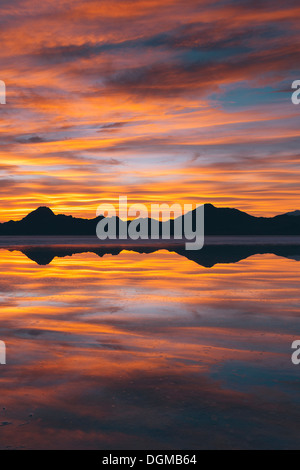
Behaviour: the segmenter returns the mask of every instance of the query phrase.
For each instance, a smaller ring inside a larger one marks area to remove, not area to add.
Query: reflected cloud
[[[268,448],[292,448],[298,445],[297,421],[300,411],[297,389],[298,372],[290,359],[290,346],[299,328],[299,269],[297,261],[268,254],[258,254],[235,263],[222,262],[208,269],[183,256],[165,249],[148,253],[139,253],[125,249],[114,256],[108,253],[99,260],[95,253],[87,252],[53,259],[50,265],[38,266],[19,251],[2,249],[0,253],[1,337],[7,343],[7,365],[1,369],[1,448],[89,448],[93,449]]]

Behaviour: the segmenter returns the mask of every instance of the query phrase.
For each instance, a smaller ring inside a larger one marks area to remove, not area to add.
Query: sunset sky
[[[0,190],[1,194],[0,221],[20,218],[41,205],[48,205],[54,212],[93,218],[100,203],[114,201],[120,195],[128,195],[129,202],[205,203],[234,207],[256,215],[269,215],[300,209],[300,106],[291,104],[292,82],[300,77],[300,0],[271,1],[151,0],[70,1],[0,0],[0,77],[7,85],[7,105],[0,105]]]

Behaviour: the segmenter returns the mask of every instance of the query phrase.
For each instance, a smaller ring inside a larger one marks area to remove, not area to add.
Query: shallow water
[[[300,261],[267,254],[258,254],[235,263],[217,264],[209,269],[176,253],[163,250],[147,254],[124,251],[115,256],[108,254],[100,258],[94,253],[83,253],[55,259],[48,266],[39,266],[20,252],[2,249],[0,253],[0,310],[1,324],[0,337],[7,345],[7,365],[0,365],[0,448],[53,449],[149,449],[298,448],[300,435],[300,367],[291,363],[291,343],[300,337]]]

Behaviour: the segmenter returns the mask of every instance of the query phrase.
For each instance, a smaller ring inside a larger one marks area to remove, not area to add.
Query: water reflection
[[[94,253],[77,254],[72,257],[56,258],[48,266],[39,266],[19,251],[0,250],[1,329],[0,337],[7,345],[7,366],[0,366],[0,448],[162,449],[241,448],[297,448],[300,436],[299,369],[291,363],[291,342],[300,336],[299,262],[291,259],[280,258],[272,254],[258,254],[234,264],[218,264],[209,270],[177,253],[162,250],[147,254],[123,251],[117,256],[106,255],[101,259]]]

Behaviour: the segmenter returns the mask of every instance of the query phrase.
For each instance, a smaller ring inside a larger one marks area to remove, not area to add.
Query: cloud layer
[[[234,206],[255,214],[271,215],[300,208],[299,183],[300,169],[299,108],[291,104],[291,83],[300,77],[299,19],[300,7],[298,1],[220,1],[168,0],[162,3],[155,0],[140,1],[115,0],[108,2],[67,0],[59,2],[28,0],[0,1],[1,55],[1,78],[7,85],[7,105],[0,108],[0,196],[1,200],[0,219],[19,218],[38,205],[46,204],[56,211],[93,218],[98,203],[126,193],[131,201],[148,202],[211,202],[221,206]]]

